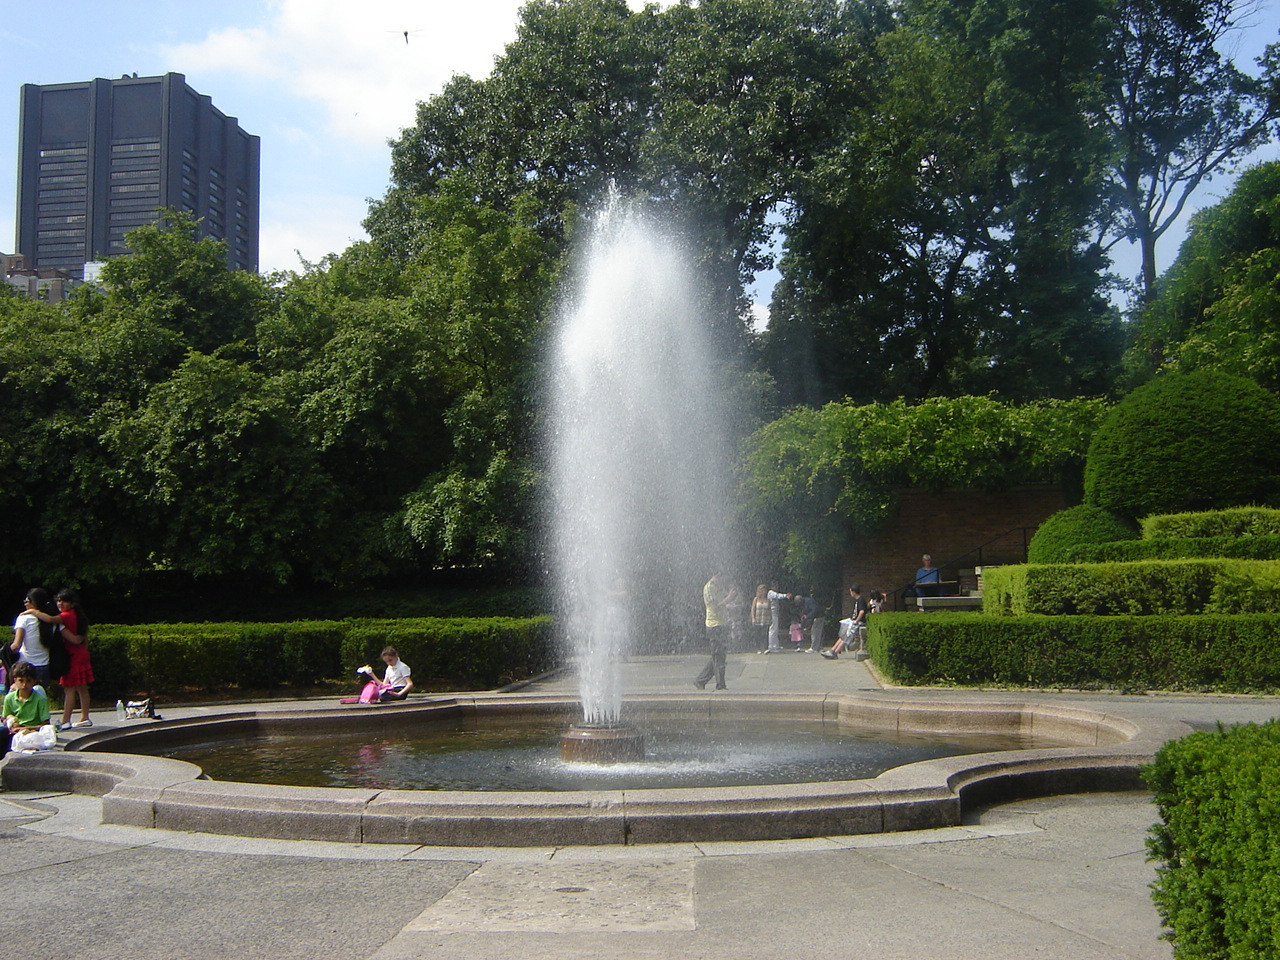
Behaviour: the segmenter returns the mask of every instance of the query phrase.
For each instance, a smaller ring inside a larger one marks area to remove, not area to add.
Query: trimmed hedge
[[[938,684],[1098,687],[1248,691],[1280,688],[1280,615],[1118,616],[1003,616],[943,611],[928,613],[881,613],[870,618],[867,647],[878,669],[892,682],[907,685]]]
[[[1148,516],[1140,522],[1143,538],[1149,540],[1168,540],[1198,538],[1256,538],[1269,537],[1280,538],[1280,509],[1257,507],[1242,507],[1229,509]]]
[[[1121,563],[1010,565],[983,572],[984,613],[995,615],[1043,614],[1144,615],[1265,612],[1273,609],[1274,600],[1262,607],[1249,606],[1274,584],[1280,584],[1280,561],[1220,559],[1184,559]]]
[[[1190,510],[1204,510],[1273,503],[1280,494],[1280,399],[1252,381],[1211,370],[1163,373],[1130,393],[1105,417],[1091,441],[1084,474],[1085,502],[1131,518]]]
[[[90,641],[95,677],[94,694],[113,697],[145,690],[165,692],[188,688],[212,690],[236,686],[270,688],[281,684],[300,686],[352,676],[356,666],[376,662],[382,648],[391,644],[410,665],[417,681],[436,680],[460,688],[494,687],[545,669],[554,656],[550,617],[527,618],[351,620],[278,623],[238,623],[127,625],[95,624]]]
[[[1045,520],[1037,529],[1028,546],[1027,558],[1030,563],[1050,563],[1075,560],[1070,554],[1074,549],[1084,545],[1099,545],[1113,542],[1136,541],[1139,534],[1136,526],[1099,507],[1082,504],[1058,512]]]
[[[1038,557],[1029,551],[1030,562],[1073,562],[1096,563],[1167,559],[1218,558],[1280,560],[1280,535],[1261,535],[1257,536],[1221,536],[1192,538],[1127,540],[1098,543],[1084,543],[1065,548],[1054,558]]]
[[[1280,789],[1280,722],[1270,721],[1261,725],[1244,725],[1214,732],[1198,732],[1164,745],[1146,772],[1162,822],[1152,827],[1147,843],[1150,859],[1161,861],[1152,893],[1178,960],[1253,960],[1280,956]]]

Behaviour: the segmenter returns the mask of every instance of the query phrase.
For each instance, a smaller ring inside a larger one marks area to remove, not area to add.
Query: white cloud
[[[283,0],[271,7],[266,24],[211,32],[201,42],[173,47],[166,51],[173,68],[198,73],[225,71],[266,84],[276,85],[323,108],[331,135],[366,146],[380,145],[414,122],[416,103],[439,91],[453,74],[487,75],[495,59],[515,36],[520,0],[472,0],[465,4],[426,4],[418,0],[370,0],[357,4],[335,0]]]
[[[264,210],[260,226],[259,268],[263,273],[275,270],[302,270],[303,260],[314,264],[329,254],[345,250],[352,242],[367,238],[360,224],[367,211],[362,198],[329,194],[302,196],[290,194],[282,203],[272,204],[270,210]]]

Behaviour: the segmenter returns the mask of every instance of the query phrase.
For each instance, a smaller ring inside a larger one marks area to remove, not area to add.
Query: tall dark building
[[[34,268],[54,267],[82,279],[84,263],[125,253],[124,233],[155,220],[157,208],[168,207],[189,211],[202,219],[202,234],[227,241],[228,266],[255,272],[258,262],[260,142],[186,84],[183,74],[170,73],[163,76],[45,85],[25,84],[21,89],[17,248]]]

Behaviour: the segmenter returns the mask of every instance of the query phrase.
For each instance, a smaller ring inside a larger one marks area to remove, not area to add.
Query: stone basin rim
[[[266,838],[461,846],[553,846],[796,839],[957,826],[972,806],[1025,796],[1142,787],[1139,770],[1166,741],[1191,732],[1178,721],[1133,718],[1074,705],[1038,702],[917,699],[849,694],[772,694],[652,695],[626,698],[633,709],[722,717],[764,715],[866,724],[901,732],[1022,733],[1068,741],[1073,745],[993,752],[928,760],[895,767],[872,779],[732,787],[540,792],[465,792],[281,786],[208,780],[193,763],[149,756],[106,752],[113,741],[161,737],[187,741],[222,728],[271,733],[289,727],[359,723],[405,725],[414,719],[519,712],[570,715],[579,703],[575,697],[478,693],[452,695],[423,702],[348,711],[323,706],[243,710],[100,731],[76,741],[70,751],[9,757],[0,767],[0,781],[6,789],[52,790],[101,796],[106,823]]]

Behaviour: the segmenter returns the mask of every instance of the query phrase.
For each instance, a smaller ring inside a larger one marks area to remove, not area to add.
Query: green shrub
[[[1253,960],[1280,956],[1280,768],[1280,722],[1272,721],[1259,725],[1243,725],[1215,732],[1198,732],[1164,745],[1146,772],[1161,819],[1151,830],[1147,844],[1151,859],[1160,861],[1152,895],[1180,960]]]
[[[1034,564],[999,567],[983,573],[983,612],[994,615],[1040,614],[1045,615],[1128,615],[1195,614],[1209,611],[1225,613],[1269,612],[1270,604],[1259,610],[1248,606],[1248,597],[1257,593],[1248,584],[1272,584],[1280,574],[1280,561],[1197,558],[1181,560],[1157,560],[1122,563]],[[1234,588],[1223,588],[1220,598],[1214,590],[1229,572]]]
[[[1142,538],[1150,540],[1189,538],[1233,538],[1280,537],[1280,509],[1252,507],[1148,516],[1141,521]]]
[[[1135,540],[1139,535],[1135,525],[1101,508],[1086,503],[1062,510],[1047,519],[1037,529],[1028,546],[1027,560],[1032,563],[1051,563],[1071,560],[1069,553],[1076,546]]]
[[[1268,560],[1280,560],[1280,536],[1274,535],[1256,536],[1224,536],[1191,538],[1128,540],[1103,543],[1082,544],[1064,550],[1058,562],[1099,563],[1167,559],[1222,558]]]
[[[990,616],[983,614],[940,612],[932,613],[883,613],[870,618],[867,647],[875,664],[891,682],[907,685],[936,684],[1003,684],[1040,687],[1130,687],[1247,692],[1280,688],[1280,646],[1273,641],[1280,628],[1280,615],[1116,616]]]
[[[412,668],[416,677],[438,677],[466,687],[501,685],[540,670],[546,664],[551,646],[551,617],[524,619],[504,618],[396,620],[392,621],[354,621],[341,643],[341,658],[344,670],[349,673],[362,664],[377,665],[381,650],[390,644]]]
[[[1085,502],[1126,517],[1271,503],[1280,491],[1280,400],[1251,380],[1209,370],[1162,374],[1131,393],[1105,417],[1092,440],[1085,465]]]
[[[1225,569],[1215,580],[1207,610],[1218,613],[1280,613],[1280,565],[1251,565],[1247,567]]]
[[[172,692],[184,689],[220,690],[232,687],[269,688],[278,685],[307,686],[322,680],[351,679],[356,665],[375,663],[384,646],[394,645],[413,669],[417,682],[434,681],[458,688],[497,686],[544,670],[554,658],[550,617],[527,618],[353,620],[280,623],[218,623],[214,624],[94,625],[90,649],[95,672],[94,695],[112,698],[141,691]]]

